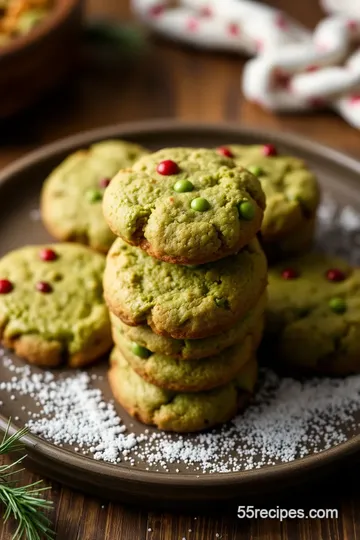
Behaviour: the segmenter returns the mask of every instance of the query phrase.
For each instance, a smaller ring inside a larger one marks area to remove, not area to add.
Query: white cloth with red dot
[[[132,6],[136,14],[152,29],[173,39],[187,42],[199,47],[243,53],[256,57],[246,63],[242,78],[243,93],[247,99],[266,109],[279,112],[304,111],[328,107],[334,109],[349,123],[355,127],[360,128],[360,48],[356,50],[356,46],[360,44],[360,2],[353,0],[321,0],[322,7],[331,14],[320,22],[312,33],[282,12],[278,10],[251,0],[132,0]]]

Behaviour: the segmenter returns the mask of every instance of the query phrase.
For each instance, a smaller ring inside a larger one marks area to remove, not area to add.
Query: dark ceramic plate
[[[225,125],[199,126],[162,121],[109,127],[74,136],[41,149],[18,161],[0,174],[0,255],[23,244],[49,242],[50,238],[39,221],[30,220],[30,211],[39,206],[39,195],[43,180],[54,167],[71,152],[102,139],[116,137],[134,141],[154,150],[166,146],[215,146],[229,142],[244,144],[274,142],[280,150],[304,158],[318,174],[324,191],[333,195],[340,204],[350,204],[356,209],[360,209],[360,193],[359,186],[360,164],[350,158],[317,144],[286,134],[265,133],[257,130]],[[225,499],[243,494],[265,493],[279,486],[285,487],[296,484],[332,469],[352,456],[360,449],[360,426],[348,441],[325,451],[285,464],[266,466],[258,470],[224,474],[198,475],[195,470],[182,468],[178,474],[146,471],[147,463],[140,463],[135,469],[124,462],[117,465],[108,464],[77,454],[73,449],[60,448],[34,436],[25,437],[28,452],[35,466],[45,475],[80,490],[91,492],[106,498],[116,498],[128,501],[147,502],[156,500],[179,505],[196,501]],[[14,402],[7,393],[1,392],[2,405],[0,419],[0,427],[4,429],[8,417],[19,418],[12,427],[18,428],[24,425],[26,418],[20,408],[34,406],[31,399],[19,396]],[[118,411],[125,424],[134,423],[131,432],[142,433],[145,427],[133,421],[119,406]],[[6,380],[10,375],[0,362],[0,380]],[[106,362],[93,368],[93,372],[106,374]],[[109,389],[105,379],[100,385],[106,398],[110,398]],[[13,358],[15,363],[22,363],[19,359]]]

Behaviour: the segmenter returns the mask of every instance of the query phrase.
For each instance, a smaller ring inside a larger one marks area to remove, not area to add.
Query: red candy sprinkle
[[[338,269],[334,268],[333,269],[329,269],[326,273],[326,277],[329,281],[334,282],[340,282],[345,280],[346,276],[344,272]]]
[[[281,273],[283,279],[288,280],[296,279],[298,277],[298,273],[295,269],[291,268],[287,268],[282,271],[282,275]]]
[[[111,180],[110,178],[102,178],[99,183],[99,185],[101,188],[105,188],[110,184]]]
[[[46,282],[39,282],[36,284],[36,288],[39,292],[44,293],[48,293],[52,292],[52,288],[50,284]]]
[[[57,255],[55,251],[51,249],[46,248],[42,250],[41,250],[39,254],[40,259],[44,261],[53,261],[57,259]]]
[[[266,156],[275,156],[277,155],[277,151],[276,147],[272,144],[265,144],[263,147],[263,154]]]
[[[157,167],[157,172],[162,175],[173,175],[178,173],[179,172],[179,168],[176,162],[175,162],[171,160],[165,160],[161,162],[160,162]]]
[[[0,294],[6,294],[10,293],[13,289],[13,285],[12,284],[9,280],[5,279],[1,279],[0,282]]]
[[[226,147],[222,146],[217,148],[217,153],[226,157],[233,158],[231,157],[235,157],[234,156],[230,149]]]

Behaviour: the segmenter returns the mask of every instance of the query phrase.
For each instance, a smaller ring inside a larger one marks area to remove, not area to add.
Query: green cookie
[[[234,380],[223,386],[209,391],[196,393],[177,393],[159,388],[143,380],[129,365],[120,353],[114,348],[111,358],[111,367],[109,371],[109,382],[115,398],[128,413],[145,424],[154,425],[163,430],[178,432],[189,432],[200,431],[228,421],[241,409],[245,406],[256,384],[257,378],[257,362],[253,359],[245,365],[243,369]]]
[[[102,284],[102,276],[105,264],[105,257],[83,246],[75,244],[56,244],[47,246],[30,246],[21,248],[8,254],[0,260],[0,340],[5,346],[15,350],[18,355],[25,358],[31,363],[46,366],[55,366],[65,362],[72,367],[78,367],[88,363],[105,353],[111,346],[111,332],[108,312],[103,299]]]
[[[259,231],[265,206],[264,196],[259,180],[242,168],[237,167],[234,160],[221,156],[214,150],[186,148],[172,148],[162,150],[138,160],[130,170],[119,171],[104,195],[104,215],[112,231],[129,243],[140,247],[152,256],[165,261],[180,264],[198,264],[213,261],[235,253],[245,246]]]
[[[332,375],[346,375],[360,370],[360,270],[351,268],[345,261],[335,257],[311,253],[270,269],[268,290],[269,298],[266,316],[267,322],[266,331],[268,339],[276,345],[275,357],[290,369]]]
[[[319,187],[315,176],[308,168],[303,160],[294,157],[279,155],[265,155],[267,146],[261,145],[246,146],[238,145],[229,145],[228,148],[233,155],[236,162],[249,170],[258,177],[266,197],[266,208],[261,228],[262,240],[265,251],[273,259],[283,255],[294,254],[304,251],[310,246],[313,238],[316,213],[320,198]]]
[[[145,380],[159,387],[179,392],[198,392],[222,386],[234,379],[243,367],[252,357],[261,339],[263,327],[262,321],[258,321],[253,335],[247,335],[241,343],[225,349],[219,354],[196,360],[184,361],[172,356],[167,356],[157,353],[152,353],[147,349],[121,335],[117,335],[116,345],[118,349],[135,372]]]
[[[267,301],[267,294],[263,293],[256,305],[242,318],[237,321],[230,329],[220,334],[201,339],[185,340],[179,340],[169,337],[161,336],[153,332],[149,326],[145,325],[135,327],[124,324],[119,318],[110,313],[114,343],[116,344],[118,335],[124,334],[128,339],[153,352],[186,360],[190,360],[204,358],[211,355],[216,355],[228,347],[242,342],[247,334],[252,333],[256,330],[263,317]]]
[[[254,240],[238,254],[216,262],[195,267],[189,267],[162,262],[149,256],[141,250],[128,245],[119,238],[114,243],[109,252],[104,277],[104,292],[110,311],[129,325],[149,325],[155,333],[179,339],[194,339],[208,337],[228,330],[253,308],[263,293],[267,282],[267,262],[258,242]]]
[[[115,238],[104,220],[102,209],[102,200],[106,187],[114,175],[121,169],[129,166],[147,151],[140,146],[122,141],[108,140],[93,145],[87,150],[80,150],[69,156],[53,171],[44,183],[41,198],[41,212],[44,223],[49,232],[58,240],[75,241],[85,244],[96,250],[106,253],[110,247]]]

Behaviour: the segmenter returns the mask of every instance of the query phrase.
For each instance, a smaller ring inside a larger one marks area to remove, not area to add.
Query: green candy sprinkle
[[[255,212],[255,211],[254,207],[252,203],[248,201],[242,201],[238,206],[239,214],[240,218],[245,220],[250,221],[254,218]]]
[[[217,307],[225,309],[229,309],[229,303],[227,299],[225,298],[215,298],[214,300]]]
[[[101,201],[103,196],[101,191],[97,189],[90,189],[85,193],[86,199],[87,197],[88,202],[93,203],[100,201]]]
[[[189,192],[193,191],[194,187],[194,185],[188,180],[180,180],[176,182],[173,187],[174,191],[178,192],[179,193]]]
[[[133,354],[141,358],[145,359],[149,357],[152,354],[151,351],[144,347],[134,342],[133,342],[131,346],[131,350]]]
[[[259,166],[253,165],[248,168],[249,172],[253,174],[255,176],[260,176],[264,173],[263,169]]]
[[[333,297],[335,298],[330,299],[329,304],[330,309],[334,312],[338,314],[342,314],[346,312],[347,308],[346,303],[343,299],[338,297]]]
[[[196,198],[191,201],[191,208],[196,211],[203,212],[209,209],[210,208],[210,204],[206,199],[199,197],[200,198]]]

